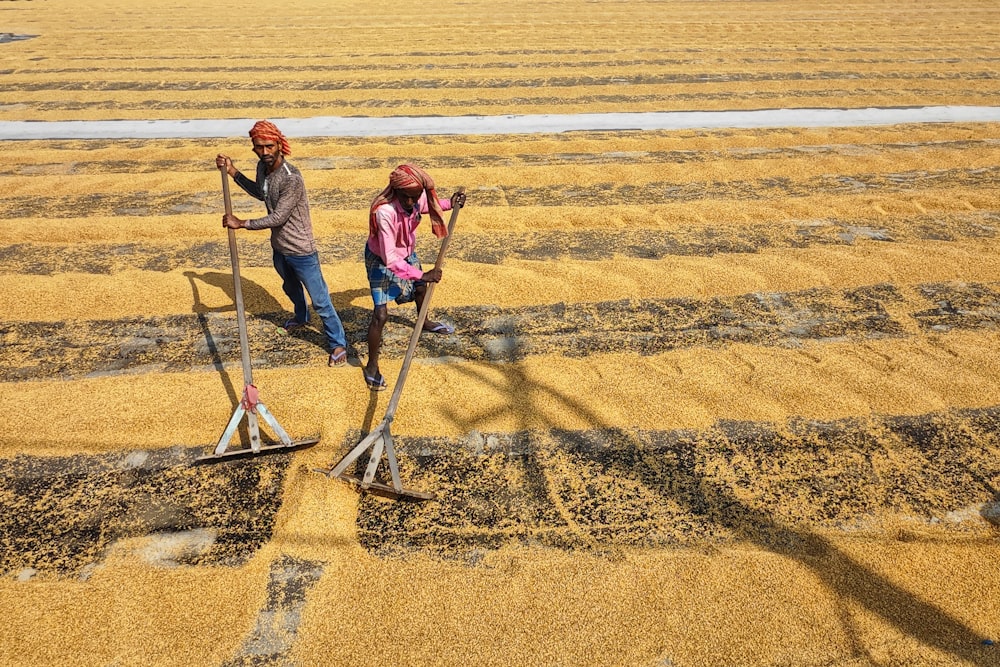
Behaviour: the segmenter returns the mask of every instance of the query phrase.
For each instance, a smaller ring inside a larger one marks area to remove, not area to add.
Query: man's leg
[[[429,313],[424,322],[422,330],[429,332],[443,334],[449,334],[454,333],[454,328],[449,325],[439,322],[430,320]],[[415,281],[414,286],[414,299],[418,315],[422,306],[427,290],[427,284],[423,281]]]
[[[371,386],[373,382],[377,384],[381,376],[379,368],[379,357],[384,327],[387,320],[387,305],[383,304],[374,307],[367,334],[368,352],[368,360],[365,369],[366,381]]]
[[[288,264],[292,265],[300,282],[299,289],[301,294],[303,284],[308,293],[313,306],[322,322],[324,331],[331,351],[335,356],[341,352],[346,353],[346,334],[338,313],[333,305],[327,285],[323,276],[317,252],[311,255],[290,257],[286,258]]]
[[[303,324],[309,321],[309,315],[305,297],[298,273],[289,260],[295,259],[273,251],[273,264],[278,274],[282,279],[282,289],[292,303],[295,322]]]

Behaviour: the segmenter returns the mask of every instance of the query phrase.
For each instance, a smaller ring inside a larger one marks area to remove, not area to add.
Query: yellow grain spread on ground
[[[233,665],[267,600],[269,567],[283,555],[323,562],[323,576],[309,589],[286,662],[300,665],[692,666],[839,665],[998,665],[1000,652],[973,640],[1000,636],[1000,547],[995,530],[977,518],[968,537],[887,520],[871,532],[800,532],[801,552],[775,551],[749,540],[718,546],[585,552],[504,545],[473,566],[424,556],[380,558],[361,547],[356,532],[357,492],[310,470],[336,462],[367,414],[382,415],[389,391],[372,402],[357,366],[330,370],[320,352],[309,364],[255,372],[262,399],[294,435],[318,434],[321,443],[294,455],[271,540],[243,566],[161,567],[143,557],[146,537],[119,541],[84,581],[43,573],[22,582],[14,572],[0,578],[0,665]],[[0,31],[33,38],[0,43],[0,121],[517,114],[996,105],[1000,8],[994,0],[944,2],[732,2],[432,1],[394,9],[346,0],[289,3],[99,0],[13,1],[3,8]],[[971,123],[860,128],[588,133],[553,135],[292,140],[310,191],[377,193],[394,161],[428,162],[443,195],[464,184],[470,195],[457,234],[515,234],[645,230],[695,240],[705,233],[754,231],[761,242],[794,236],[800,226],[849,219],[856,227],[894,226],[905,237],[892,244],[771,245],[756,252],[578,259],[508,258],[496,265],[450,258],[433,304],[441,309],[489,303],[503,308],[635,299],[710,298],[828,288],[958,282],[997,284],[1000,240],[972,234],[946,242],[919,235],[915,223],[979,215],[996,225],[1000,189],[974,178],[1000,169],[1000,127]],[[724,419],[778,423],[1000,406],[1000,333],[987,328],[934,335],[782,346],[688,347],[643,357],[613,347],[579,358],[547,353],[512,362],[415,363],[392,431],[399,437],[554,429],[702,429]],[[57,258],[68,249],[135,243],[141,255],[221,240],[218,151],[252,174],[253,157],[245,137],[198,140],[9,142],[1,174],[3,243]],[[234,409],[228,389],[241,381],[239,363],[231,357],[224,368],[0,383],[0,457],[97,454],[212,444]],[[69,270],[46,274],[0,266],[0,322],[76,323],[233,310],[229,292],[207,284],[194,300],[189,267],[152,271],[126,256],[109,274]],[[333,204],[312,206],[317,238],[357,237],[358,259],[323,261],[336,307],[370,307],[360,250],[366,232],[364,207]],[[503,198],[529,189],[653,187],[701,184],[692,195],[640,201],[510,203]],[[242,276],[259,288],[246,303],[252,313],[288,302],[271,267],[252,266]],[[61,210],[96,194],[125,200],[137,192],[144,198],[125,210]],[[155,210],[176,193],[203,194],[220,212]],[[565,157],[611,153],[631,158],[591,164]],[[894,307],[901,314],[925,307],[909,290]],[[401,359],[384,358],[381,369],[394,379]],[[876,176],[866,188],[839,185]]]

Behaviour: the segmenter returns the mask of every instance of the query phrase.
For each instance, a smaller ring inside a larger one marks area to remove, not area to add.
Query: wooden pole
[[[227,226],[229,248],[233,275],[234,291],[240,341],[242,366],[244,385],[244,392],[240,402],[247,408],[245,411],[251,450],[255,452],[260,451],[261,443],[259,425],[255,408],[256,396],[248,397],[248,391],[257,391],[252,388],[253,383],[251,359],[249,345],[244,302],[241,284],[238,253],[235,230]],[[225,211],[226,215],[232,215],[232,208],[228,170],[224,165],[220,168],[222,181]],[[221,441],[218,447],[224,447]]]
[[[233,276],[236,309],[237,313],[242,359],[242,365],[245,385],[251,385],[253,380],[244,302],[242,290],[235,230],[227,227],[228,233],[228,240]],[[222,166],[221,171],[225,210],[227,215],[232,215],[232,207],[228,172],[226,168]]]

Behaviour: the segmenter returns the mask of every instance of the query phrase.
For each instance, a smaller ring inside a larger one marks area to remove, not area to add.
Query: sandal
[[[424,330],[430,333],[449,335],[455,333],[454,327],[445,323],[437,322],[425,325]]]
[[[347,351],[343,348],[337,348],[334,352],[330,354],[328,361],[328,365],[332,367],[340,367],[346,365],[347,361]]]
[[[286,332],[290,332],[307,326],[307,322],[299,322],[294,318],[290,318],[281,326]]]
[[[369,389],[374,392],[379,392],[384,391],[387,387],[385,380],[381,373],[378,373],[374,376],[369,376],[367,372],[364,372],[365,381]]]

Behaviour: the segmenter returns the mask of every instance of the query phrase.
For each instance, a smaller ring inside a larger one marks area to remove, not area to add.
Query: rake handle
[[[242,367],[245,387],[253,384],[252,371],[244,304],[239,266],[239,262],[235,230],[227,227],[228,233],[228,241],[233,274],[235,302],[237,314],[241,349]],[[220,167],[225,210],[227,215],[232,215],[232,207],[228,172],[227,167]]]

